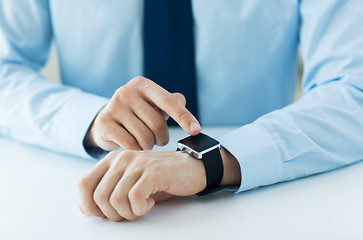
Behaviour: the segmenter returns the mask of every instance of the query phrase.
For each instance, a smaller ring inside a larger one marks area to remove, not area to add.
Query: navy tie
[[[143,32],[144,54],[144,76],[152,80],[170,92],[179,92],[183,94],[187,101],[187,108],[194,116],[198,118],[196,86],[194,45],[193,20],[191,0],[144,0],[144,24]],[[175,122],[170,123],[175,125]]]

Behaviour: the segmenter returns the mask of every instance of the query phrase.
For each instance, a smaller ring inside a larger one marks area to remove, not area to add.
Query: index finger
[[[181,94],[177,93],[171,93],[166,90],[152,81],[145,78],[143,85],[144,84],[142,93],[148,100],[152,102],[158,107],[175,120],[185,131],[191,135],[197,135],[201,130],[201,126],[197,120],[189,111],[185,106],[184,98]]]

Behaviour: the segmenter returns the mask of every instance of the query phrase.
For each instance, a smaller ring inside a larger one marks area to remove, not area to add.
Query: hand
[[[81,211],[88,215],[100,216],[104,216],[113,221],[120,221],[124,219],[133,220],[140,216],[144,215],[151,210],[156,201],[164,200],[175,196],[184,196],[196,194],[204,189],[206,185],[206,175],[203,162],[181,152],[130,151],[116,151],[109,154],[94,166],[88,174],[80,180],[79,184],[80,206]]]
[[[91,126],[86,136],[85,141],[85,146],[96,146],[101,148],[106,151],[113,150],[119,147],[132,150],[148,150],[152,149],[154,145],[162,146],[167,144],[169,140],[169,134],[166,121],[169,116],[173,118],[189,135],[197,135],[201,130],[200,125],[194,116],[185,108],[186,102],[185,97],[179,93],[170,93],[150,80],[143,77],[136,77],[128,83],[117,90],[107,105],[99,112]]]

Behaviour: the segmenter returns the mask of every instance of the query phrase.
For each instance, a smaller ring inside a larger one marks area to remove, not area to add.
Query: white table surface
[[[145,216],[133,222],[126,221],[118,223],[99,218],[83,216],[78,210],[77,180],[94,165],[95,161],[83,159],[55,153],[0,137],[0,240],[21,239],[85,239],[89,240],[120,239],[270,239],[363,239],[363,162],[334,171],[290,182],[277,184],[238,194],[224,192],[204,197],[192,197],[177,198],[157,205]],[[173,129],[171,133],[171,144],[161,150],[175,150],[175,141],[185,135],[182,131]],[[210,128],[203,131],[215,136],[229,130],[230,128]]]

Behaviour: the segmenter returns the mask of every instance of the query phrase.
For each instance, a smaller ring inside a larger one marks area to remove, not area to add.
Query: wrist
[[[202,133],[195,136],[190,136],[185,138],[178,141],[178,149],[186,152],[196,158],[200,160],[201,163],[203,163],[204,167],[206,182],[206,186],[203,191],[200,192],[196,195],[200,196],[208,194],[217,191],[221,186],[234,185],[239,185],[241,180],[241,176],[240,167],[238,162],[236,158],[225,149],[221,147],[220,143],[216,140]]]
[[[175,155],[175,159],[181,161],[176,161],[182,164],[182,167],[179,169],[183,169],[188,173],[188,177],[192,180],[193,184],[193,185],[188,186],[195,191],[194,195],[195,194],[202,191],[206,187],[207,183],[206,170],[203,161],[199,160],[194,157],[191,156],[187,153],[179,151],[178,151],[174,153]]]
[[[241,173],[240,166],[236,158],[228,151],[224,148],[222,147],[220,150],[224,168],[224,171],[222,180],[220,184],[221,186],[230,185],[235,185],[240,184],[241,180]]]
[[[83,143],[85,147],[97,147],[97,145],[95,141],[94,140],[93,127],[94,123],[93,121],[89,128],[84,139]]]

